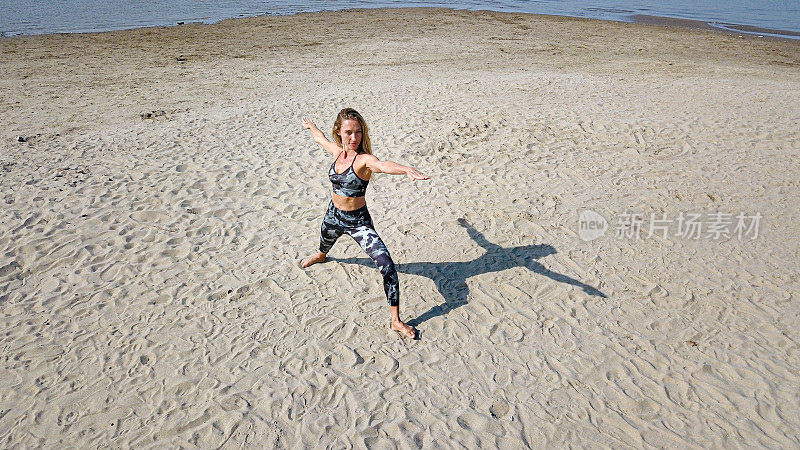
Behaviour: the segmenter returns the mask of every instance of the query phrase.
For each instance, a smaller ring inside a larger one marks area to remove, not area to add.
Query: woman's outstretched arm
[[[365,166],[375,173],[384,173],[398,175],[406,174],[411,180],[425,180],[430,178],[413,167],[412,167],[399,164],[392,161],[382,161],[373,155],[365,155],[366,159]]]
[[[321,145],[325,150],[333,156],[337,156],[343,149],[337,144],[329,140],[324,134],[311,120],[306,117],[302,117],[302,124],[303,128],[311,130],[314,141]]]

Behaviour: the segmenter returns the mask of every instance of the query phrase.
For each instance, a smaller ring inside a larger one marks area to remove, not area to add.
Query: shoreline
[[[69,31],[57,32],[5,34],[0,35],[0,40],[7,38],[30,36],[59,35],[92,34],[155,28],[166,28],[193,25],[211,25],[230,20],[270,17],[289,17],[300,14],[319,14],[343,12],[353,12],[365,10],[442,9],[454,11],[488,12],[508,14],[522,14],[536,16],[604,21],[606,22],[644,24],[668,27],[679,27],[693,29],[712,30],[725,33],[739,34],[758,37],[760,35],[767,38],[800,41],[800,31],[767,28],[746,24],[722,22],[715,22],[666,16],[643,14],[632,14],[618,18],[577,16],[487,9],[451,8],[439,6],[428,6],[414,7],[402,6],[396,7],[325,9],[316,11],[302,11],[285,14],[265,14],[243,15],[221,19],[213,22],[195,21],[178,21],[172,24],[137,26],[81,31]]]
[[[667,27],[676,27],[681,28],[706,30],[753,37],[762,37],[795,41],[800,40],[800,32],[788,30],[773,29],[741,24],[708,22],[697,20],[651,15],[638,14],[630,16],[632,23],[646,24]]]

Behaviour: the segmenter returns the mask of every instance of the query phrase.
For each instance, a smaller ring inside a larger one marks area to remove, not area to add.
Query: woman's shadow
[[[419,262],[396,264],[398,272],[423,276],[431,279],[445,300],[442,304],[433,307],[419,316],[408,321],[409,325],[416,326],[434,317],[443,315],[454,309],[466,304],[469,291],[466,280],[472,276],[505,270],[514,267],[525,267],[537,274],[546,276],[556,281],[579,287],[590,295],[606,298],[606,295],[597,289],[563,274],[551,271],[535,260],[557,252],[551,245],[530,245],[506,248],[490,242],[464,219],[460,218],[457,222],[465,228],[471,239],[486,250],[485,254],[471,261],[463,262]],[[374,267],[374,263],[368,258],[330,258],[328,260]]]

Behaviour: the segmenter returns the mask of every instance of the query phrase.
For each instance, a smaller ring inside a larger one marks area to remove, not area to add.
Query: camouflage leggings
[[[336,208],[331,200],[322,222],[319,250],[324,253],[328,253],[333,245],[340,236],[345,233],[351,236],[364,250],[377,266],[383,277],[384,289],[390,306],[399,306],[399,282],[397,272],[388,250],[375,230],[366,205],[356,210],[346,211]]]

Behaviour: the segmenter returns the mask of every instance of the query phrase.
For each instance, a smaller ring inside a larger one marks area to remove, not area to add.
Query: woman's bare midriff
[[[346,211],[352,211],[360,208],[367,204],[364,196],[360,197],[347,197],[343,196],[333,193],[332,199],[334,206],[341,210]]]

